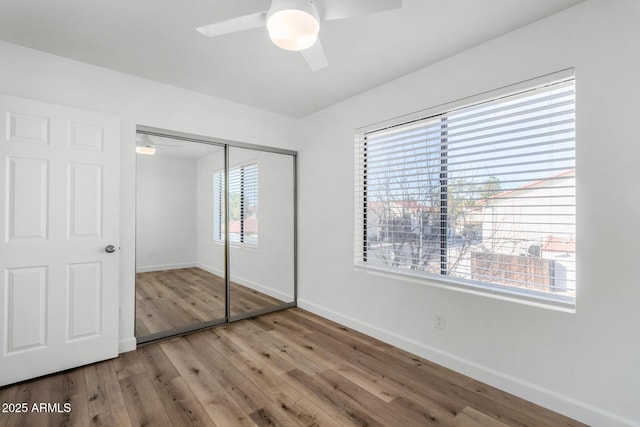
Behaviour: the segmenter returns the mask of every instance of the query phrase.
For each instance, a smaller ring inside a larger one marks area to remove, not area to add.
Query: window
[[[358,133],[356,144],[356,265],[445,280],[450,284],[501,291],[525,297],[540,298],[570,305],[574,304],[576,287],[575,188],[575,114],[574,81],[572,75],[531,88],[458,108],[446,108],[407,117]]]
[[[254,162],[234,167],[229,169],[229,239],[230,243],[254,245],[258,244],[258,165]],[[225,232],[224,209],[224,171],[214,172],[214,239],[218,241],[224,241]]]

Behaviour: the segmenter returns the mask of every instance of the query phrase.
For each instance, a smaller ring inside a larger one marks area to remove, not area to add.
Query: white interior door
[[[118,345],[119,193],[119,154],[120,132],[118,119],[97,113],[0,95],[0,281],[0,386],[117,356]],[[113,244],[115,251],[109,254],[104,248]]]

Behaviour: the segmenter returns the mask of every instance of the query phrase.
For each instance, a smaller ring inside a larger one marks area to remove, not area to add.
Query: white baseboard
[[[220,269],[204,264],[200,262],[196,262],[196,267],[197,267],[212,274],[222,277],[224,276],[224,269]]]
[[[490,385],[587,424],[595,426],[624,427],[639,427],[640,423],[630,419],[559,393],[492,369],[474,362],[440,350],[422,343],[381,328],[302,299],[298,299],[298,307],[356,330],[458,372]]]
[[[192,268],[197,266],[197,262],[186,262],[184,263],[178,263],[157,265],[136,267],[136,273],[141,273],[167,270],[187,268]]]
[[[293,294],[288,294],[278,290],[265,286],[242,277],[237,276],[233,276],[233,280],[234,282],[252,289],[267,295],[285,302],[293,301]],[[196,266],[208,272],[219,276],[223,276],[224,272],[223,271],[201,263],[198,263]]]
[[[119,345],[118,352],[119,354],[127,352],[136,350],[137,346],[137,342],[135,337],[129,337],[131,338],[124,339],[119,341]]]
[[[288,294],[278,290],[268,287],[262,285],[241,277],[233,276],[233,282],[237,283],[279,300],[285,302],[289,302],[294,300],[293,294]]]

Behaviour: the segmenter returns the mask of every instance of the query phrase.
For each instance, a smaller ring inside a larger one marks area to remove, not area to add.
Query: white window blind
[[[229,169],[229,241],[233,243],[253,245],[257,245],[258,241],[258,163],[250,163],[235,167]],[[224,171],[214,173],[214,240],[224,241],[225,232],[224,209]]]
[[[224,225],[225,221],[224,218],[225,214],[224,207],[224,194],[225,190],[224,177],[224,170],[214,172],[213,187],[213,237],[215,241],[224,241],[225,237],[224,230]]]
[[[575,190],[575,113],[574,82],[571,78],[457,109],[451,109],[421,117],[415,115],[360,134],[356,142],[356,264],[420,276],[438,277],[455,283],[573,303],[576,289]]]

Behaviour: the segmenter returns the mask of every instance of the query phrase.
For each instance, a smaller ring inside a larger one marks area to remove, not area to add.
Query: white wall
[[[157,271],[166,269],[191,267],[196,265],[196,160],[157,153],[156,155],[137,155],[137,178],[136,187],[137,191],[136,224],[136,272]]]
[[[636,0],[592,0],[350,99],[301,120],[300,187],[299,305],[538,403],[596,426],[640,425],[640,287],[635,270],[639,256],[640,188],[636,169],[640,152],[637,127],[640,95],[640,3]],[[353,268],[354,129],[569,67],[575,67],[577,80],[577,141],[578,289],[576,314],[447,289],[441,286],[370,273]],[[446,315],[446,330],[434,328],[435,312]]]
[[[0,93],[28,98],[111,114],[121,118],[121,194],[120,287],[120,351],[135,349],[134,326],[135,292],[135,139],[135,125],[150,126],[232,140],[291,149],[296,149],[297,140],[294,133],[298,121],[294,119],[116,72],[10,44],[0,41]]]
[[[230,167],[255,160],[258,166],[258,245],[254,247],[230,244],[230,262],[231,280],[286,302],[293,301],[294,296],[293,241],[293,163],[292,156],[230,147],[229,156]],[[205,200],[198,204],[198,263],[200,267],[215,274],[222,275],[224,270],[224,245],[213,240],[213,206],[212,202],[213,192],[212,184],[214,172],[224,169],[224,158],[221,152],[209,155],[198,162],[198,172],[199,200]]]

